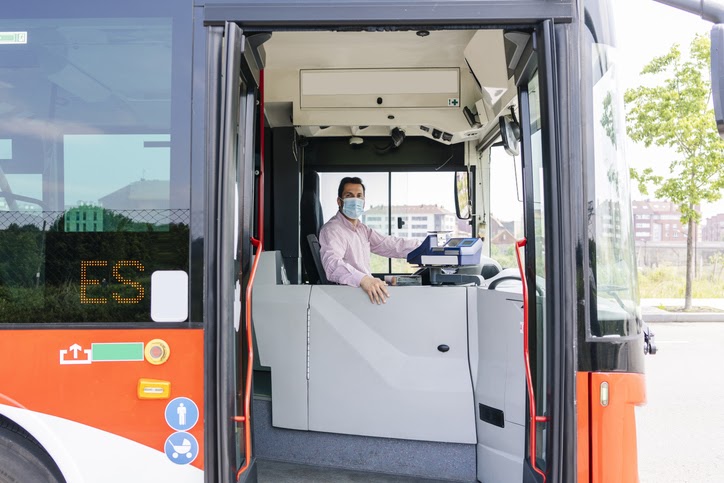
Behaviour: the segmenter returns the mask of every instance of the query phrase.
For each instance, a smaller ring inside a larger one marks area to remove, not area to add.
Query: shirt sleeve
[[[417,240],[391,236],[385,236],[370,228],[367,228],[369,231],[368,235],[370,243],[370,248],[371,252],[381,256],[393,258],[406,258],[408,254],[420,244]]]
[[[359,288],[361,280],[367,275],[344,261],[344,256],[347,249],[346,242],[340,231],[326,225],[321,229],[319,239],[321,260],[328,280],[339,284],[348,285]]]

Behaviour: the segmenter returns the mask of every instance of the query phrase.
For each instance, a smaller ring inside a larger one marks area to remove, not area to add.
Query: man
[[[337,201],[339,211],[321,229],[319,238],[321,259],[328,280],[337,283],[362,288],[369,297],[372,303],[385,303],[389,295],[384,281],[371,276],[370,263],[370,252],[386,257],[405,258],[409,252],[418,246],[418,241],[382,235],[358,221],[364,210],[365,187],[359,177],[345,177],[340,182]]]

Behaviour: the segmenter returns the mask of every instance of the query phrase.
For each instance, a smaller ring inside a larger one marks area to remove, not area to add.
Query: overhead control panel
[[[348,69],[300,70],[300,109],[320,109],[377,108],[460,108],[460,68],[408,68],[406,69]]]

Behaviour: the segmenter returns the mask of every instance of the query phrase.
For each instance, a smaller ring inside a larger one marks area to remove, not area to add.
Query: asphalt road
[[[649,403],[636,409],[638,437],[639,471],[641,483],[687,482],[696,483],[724,483],[724,315],[721,322],[693,323],[662,323],[650,324],[655,333],[659,353],[646,357],[647,398]]]

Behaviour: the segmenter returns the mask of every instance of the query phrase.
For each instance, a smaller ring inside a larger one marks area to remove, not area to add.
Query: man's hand
[[[368,275],[367,275],[360,281],[360,286],[369,297],[371,302],[379,304],[386,303],[386,300],[389,296],[386,286],[388,285],[384,281]]]

